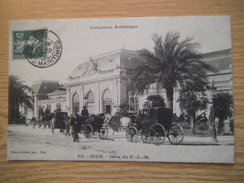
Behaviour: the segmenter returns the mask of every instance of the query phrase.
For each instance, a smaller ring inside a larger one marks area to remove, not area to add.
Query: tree
[[[129,104],[125,103],[119,105],[120,111],[120,115],[122,116],[126,116],[128,112],[128,111],[130,108]]]
[[[11,75],[9,77],[9,123],[13,121],[16,122],[20,121],[21,119],[21,115],[19,107],[22,106],[28,109],[33,109],[33,97],[28,94],[32,92],[32,89],[28,86],[23,84],[20,77]]]
[[[233,115],[232,113],[233,111],[233,96],[231,94],[227,93],[217,93],[217,94],[213,96],[214,112],[215,118],[216,116],[219,120],[218,133],[221,134],[223,132],[224,120]]]
[[[186,80],[186,84],[181,88],[180,93],[179,99],[176,101],[180,103],[180,109],[183,110],[187,111],[188,115],[191,117],[191,129],[193,129],[195,118],[196,120],[196,115],[197,111],[201,110],[205,110],[207,107],[208,102],[208,98],[206,93],[207,89],[206,88],[207,84],[207,80],[203,79],[205,78],[200,78],[196,77],[196,78],[190,80]]]
[[[162,88],[166,90],[167,103],[167,107],[173,109],[173,95],[174,89],[178,84],[182,87],[186,85],[186,80],[197,77],[205,79],[207,71],[217,72],[216,68],[211,65],[204,63],[201,59],[201,55],[197,50],[200,45],[191,41],[194,39],[188,38],[180,42],[180,32],[169,32],[163,41],[162,37],[155,34],[152,37],[155,45],[152,52],[146,49],[139,50],[138,54],[142,62],[142,63],[134,72],[131,78],[131,82],[129,88],[132,94],[143,94],[144,91],[149,89],[151,83],[157,83],[157,89]]]
[[[163,97],[157,94],[155,95],[151,95],[147,96],[147,99],[146,100],[152,103],[152,106],[150,107],[160,107],[158,106],[165,107],[166,105]]]

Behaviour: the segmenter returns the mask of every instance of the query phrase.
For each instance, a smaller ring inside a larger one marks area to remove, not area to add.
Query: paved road
[[[234,158],[234,146],[233,144],[234,140],[233,136],[218,136],[218,143],[212,143],[210,137],[185,137],[181,145],[171,145],[167,139],[166,139],[164,144],[160,146],[156,146],[152,144],[145,144],[140,140],[136,143],[127,142],[125,135],[125,131],[115,132],[115,140],[111,141],[112,136],[110,128],[109,134],[107,139],[103,140],[99,139],[95,134],[91,139],[86,139],[83,134],[79,134],[80,142],[73,142],[72,137],[67,137],[56,129],[53,135],[50,129],[43,129],[43,127],[34,129],[30,126],[16,125],[9,125],[8,132],[9,132],[8,139],[9,137],[8,148],[8,159],[13,160],[74,160],[105,161],[109,160],[116,161],[149,161],[178,162],[233,162]]]

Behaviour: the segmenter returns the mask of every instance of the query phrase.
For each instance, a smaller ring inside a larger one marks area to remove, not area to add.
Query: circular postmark
[[[41,29],[32,32],[27,39],[25,45],[25,57],[28,61],[31,64],[36,67],[42,68],[46,68],[51,66],[55,64],[60,59],[62,52],[62,44],[60,38],[52,31],[45,29]]]

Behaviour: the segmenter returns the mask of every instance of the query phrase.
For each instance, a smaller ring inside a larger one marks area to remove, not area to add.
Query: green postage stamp
[[[47,34],[46,30],[32,31],[34,30],[26,30],[24,31],[13,31],[13,55],[14,59],[25,59],[26,57],[27,51],[37,58],[41,58],[46,57],[46,52]],[[35,34],[33,33],[36,32]]]
[[[62,45],[60,40],[58,36],[53,32],[46,29],[42,29],[38,30],[31,30],[13,31],[13,48],[12,52],[13,56],[13,59],[26,59],[34,66],[42,68],[48,67],[56,63],[59,59],[61,55],[62,51]]]

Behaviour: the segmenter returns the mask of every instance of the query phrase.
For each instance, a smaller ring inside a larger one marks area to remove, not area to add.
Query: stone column
[[[34,95],[34,117],[38,117],[38,96],[36,95]]]
[[[67,88],[66,97],[66,104],[64,104],[68,107],[67,108],[68,115],[70,115],[71,111],[71,106],[72,108],[70,98],[70,87]]]
[[[101,113],[100,106],[100,91],[101,93],[100,88],[100,84],[98,81],[95,86],[95,97],[94,95],[95,99],[95,111],[94,109],[95,113],[99,114],[97,113]]]

